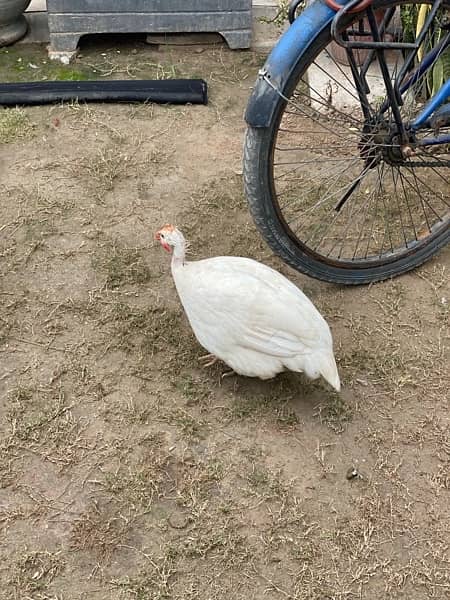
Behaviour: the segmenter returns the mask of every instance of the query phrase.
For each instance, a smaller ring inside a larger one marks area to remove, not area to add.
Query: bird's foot
[[[198,358],[198,362],[202,363],[203,368],[207,368],[213,365],[219,360],[215,355],[211,354],[207,354]]]

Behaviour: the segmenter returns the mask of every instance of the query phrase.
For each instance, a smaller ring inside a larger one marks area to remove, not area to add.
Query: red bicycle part
[[[367,8],[368,6],[372,4],[373,0],[363,0],[352,9],[347,12],[350,13],[355,13],[360,12]],[[329,7],[337,12],[342,9],[345,5],[338,4],[335,0],[323,0]]]

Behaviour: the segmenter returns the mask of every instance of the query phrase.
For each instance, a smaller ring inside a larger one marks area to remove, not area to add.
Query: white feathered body
[[[178,293],[192,328],[200,344],[210,353],[219,358],[238,374],[265,379],[271,378],[285,369],[302,372],[312,378],[323,376],[336,390],[341,389],[332,346],[332,337],[328,325],[312,303],[295,285],[275,270],[251,259],[226,256],[191,262],[172,261],[172,273]]]

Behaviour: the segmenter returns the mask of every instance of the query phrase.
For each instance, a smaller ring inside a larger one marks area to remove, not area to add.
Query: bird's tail
[[[340,392],[341,386],[340,379],[337,368],[336,362],[332,352],[320,355],[319,357],[318,368],[320,373],[329,384],[338,392]]]
[[[302,361],[302,369],[305,373],[307,375],[313,379],[322,376],[338,393],[341,387],[340,380],[334,356],[332,351],[327,352],[317,352],[307,357],[307,359]]]

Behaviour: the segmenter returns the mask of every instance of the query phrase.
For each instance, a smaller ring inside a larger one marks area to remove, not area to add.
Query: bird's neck
[[[172,268],[182,267],[185,262],[185,244],[178,244],[174,246],[172,256]]]

